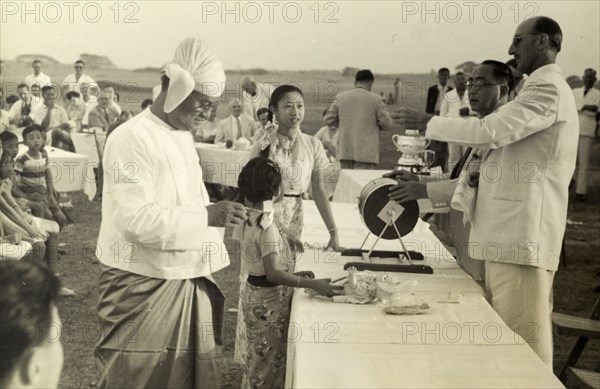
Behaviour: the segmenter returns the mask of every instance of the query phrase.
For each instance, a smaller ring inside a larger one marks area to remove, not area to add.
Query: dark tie
[[[41,123],[41,127],[45,130],[47,130],[49,128],[51,119],[51,113],[52,107],[47,107],[47,113],[42,122]]]
[[[104,110],[105,116],[105,117],[107,124],[110,124],[110,121],[108,111],[107,109]]]
[[[468,147],[465,152],[463,156],[459,161],[454,167],[451,173],[450,178],[450,179],[454,179],[459,177],[460,173],[463,169],[466,162],[467,161],[472,150],[472,147]]]

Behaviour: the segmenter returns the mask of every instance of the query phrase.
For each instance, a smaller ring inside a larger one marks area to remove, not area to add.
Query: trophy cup
[[[397,149],[401,154],[396,166],[396,170],[407,170],[415,174],[428,175],[430,174],[430,169],[435,157],[435,152],[431,150],[425,150],[429,145],[431,141],[419,135],[419,130],[406,130],[404,135],[393,134],[392,138],[393,142]]]

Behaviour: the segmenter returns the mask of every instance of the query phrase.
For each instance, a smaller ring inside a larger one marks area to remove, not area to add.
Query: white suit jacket
[[[491,149],[482,158],[479,186],[470,238],[472,258],[533,266],[550,270],[557,270],[566,221],[568,201],[568,186],[575,168],[578,138],[578,116],[573,94],[563,77],[558,66],[551,64],[542,67],[533,72],[525,83],[518,97],[484,118],[455,119],[434,117],[427,126],[426,137],[437,140],[463,144],[474,147]]]
[[[235,141],[237,138],[237,128],[235,128],[233,124],[232,115],[230,115],[220,121],[216,131],[215,143],[222,142],[229,140]],[[250,117],[242,113],[239,117],[242,128],[242,135],[246,138],[251,141],[255,133],[258,129],[257,123]]]

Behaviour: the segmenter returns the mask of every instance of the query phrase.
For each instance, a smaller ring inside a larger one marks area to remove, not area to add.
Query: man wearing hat
[[[151,107],[117,128],[107,140],[103,158],[104,176],[102,219],[98,241],[97,256],[103,267],[99,282],[100,299],[98,312],[102,328],[102,336],[95,349],[95,359],[101,374],[98,383],[99,388],[189,387],[201,388],[218,386],[218,376],[214,361],[215,348],[222,342],[221,328],[223,308],[223,295],[211,275],[229,264],[228,255],[216,227],[228,226],[243,222],[246,218],[246,209],[240,204],[225,201],[211,205],[202,178],[202,172],[191,135],[210,114],[225,85],[225,76],[222,65],[211,49],[201,39],[189,38],[178,46],[173,61],[165,66],[162,72],[160,93]]]
[[[323,118],[326,125],[338,127],[339,133],[338,157],[342,169],[377,169],[379,162],[379,131],[392,129],[392,119],[379,95],[371,91],[374,81],[374,76],[370,70],[361,70],[356,73],[355,82],[355,88],[339,93]]]

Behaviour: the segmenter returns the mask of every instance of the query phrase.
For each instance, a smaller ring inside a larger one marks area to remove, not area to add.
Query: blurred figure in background
[[[588,68],[584,71],[583,82],[584,86],[573,90],[577,107],[579,119],[578,169],[578,173],[576,183],[576,198],[580,201],[584,201],[587,192],[588,180],[588,168],[591,155],[591,150],[596,131],[596,117],[600,103],[600,91],[594,87],[597,79],[595,69]]]
[[[51,84],[51,78],[45,74],[41,71],[42,67],[42,63],[39,59],[35,59],[32,64],[33,73],[25,77],[24,81],[31,90],[34,85],[38,85],[40,88],[47,85]]]
[[[0,388],[57,388],[63,364],[64,354],[61,338],[62,323],[57,308],[58,293],[60,286],[60,281],[46,269],[34,264],[10,261],[0,261],[0,321],[3,325],[0,338]]]
[[[208,143],[214,143],[217,133],[217,129],[220,123],[220,119],[216,119],[218,105],[215,104],[209,115],[207,119],[201,123],[196,131],[195,136],[195,141],[199,142]]]
[[[101,128],[106,131],[110,126],[112,124],[118,121],[119,114],[112,104],[113,101],[110,93],[105,90],[100,95],[98,98],[98,105],[91,110],[89,114],[89,122],[88,124],[90,128]]]
[[[252,76],[245,75],[240,81],[242,92],[243,110],[246,115],[256,121],[258,121],[256,113],[259,108],[268,108],[271,95],[274,89],[273,85],[267,84],[257,83]]]

